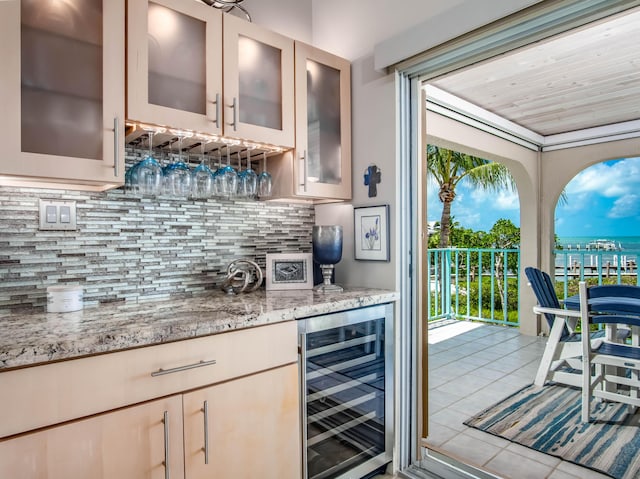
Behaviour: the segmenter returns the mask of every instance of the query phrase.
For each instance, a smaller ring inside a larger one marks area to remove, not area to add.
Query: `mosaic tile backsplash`
[[[266,253],[311,252],[311,231],[315,220],[313,205],[302,203],[287,203],[244,200],[178,200],[166,198],[137,198],[129,196],[121,189],[101,193],[5,187],[0,187],[0,311],[21,310],[25,308],[43,309],[46,304],[46,287],[55,284],[83,285],[85,305],[114,301],[140,301],[166,298],[177,295],[189,295],[219,287],[230,261],[240,258],[253,259],[264,268]],[[38,201],[44,199],[76,201],[78,231],[39,231],[38,226]]]

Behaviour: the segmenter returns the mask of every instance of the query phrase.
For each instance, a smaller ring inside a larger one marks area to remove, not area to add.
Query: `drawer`
[[[246,329],[159,345],[99,355],[0,373],[0,410],[4,419],[0,423],[0,437],[6,436],[125,406],[250,374],[297,361],[297,341],[296,322],[290,321],[259,327]]]

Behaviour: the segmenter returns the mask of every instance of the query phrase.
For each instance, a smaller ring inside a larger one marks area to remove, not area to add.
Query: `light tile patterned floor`
[[[429,444],[444,453],[506,479],[605,479],[606,476],[477,430],[466,427],[462,423],[471,416],[532,382],[547,339],[521,335],[517,329],[466,322],[453,322],[429,330]]]

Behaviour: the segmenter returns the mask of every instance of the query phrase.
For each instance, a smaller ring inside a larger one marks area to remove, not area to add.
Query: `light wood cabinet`
[[[175,0],[132,0],[128,2],[127,89],[127,119],[135,121],[270,144],[286,147],[294,147],[294,80],[293,40],[280,35],[200,3]]]
[[[274,177],[274,196],[337,200],[350,200],[352,195],[351,166],[351,86],[350,63],[344,59],[300,42],[295,42],[296,144],[295,152],[286,152],[281,156],[270,161],[270,168]]]
[[[219,10],[194,1],[170,0],[130,0],[128,4],[127,31],[127,118],[131,120],[218,135],[222,135],[222,14]]]
[[[224,32],[224,63],[223,67],[224,83],[224,101],[225,135],[286,147],[293,147],[295,143],[294,120],[294,44],[293,40],[231,15],[225,15],[223,20]]]
[[[22,479],[165,479],[165,460],[169,459],[167,467],[172,479],[183,479],[184,475],[182,396],[173,396],[166,398],[27,434],[14,438],[0,441],[0,477]]]
[[[185,394],[184,399],[185,443],[185,462],[187,479],[222,478],[296,479],[301,477],[301,451],[298,370],[297,363]]]
[[[204,337],[14,370],[0,372],[0,408],[3,412],[0,433],[0,477],[32,479],[134,479],[222,477],[247,478],[299,478],[301,470],[301,449],[296,322],[289,321]]]
[[[104,2],[93,0],[71,0],[63,2],[44,2],[36,0],[8,0],[0,3],[0,103],[3,113],[0,119],[0,134],[4,151],[0,159],[0,172],[4,184],[45,185],[49,183],[63,184],[73,188],[104,190],[124,183],[124,0]]]
[[[300,477],[299,397],[297,364],[292,364],[181,395],[176,395],[11,438],[0,441],[0,477],[34,479],[159,479],[169,477],[173,479],[192,479],[213,477],[295,479]]]

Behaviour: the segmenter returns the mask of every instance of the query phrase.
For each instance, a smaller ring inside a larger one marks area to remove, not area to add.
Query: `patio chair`
[[[538,386],[542,386],[548,381],[581,387],[582,381],[581,376],[582,358],[581,334],[575,331],[580,315],[580,311],[568,310],[563,308],[557,297],[551,277],[546,273],[537,268],[531,267],[525,267],[525,273],[539,304],[534,308],[534,312],[544,315],[549,327],[549,336],[534,382]],[[624,341],[629,335],[629,331],[622,329],[615,334],[618,340]],[[595,340],[605,335],[605,331],[599,331],[591,334],[591,340]]]
[[[588,304],[589,299],[593,299],[592,293],[598,295],[602,293],[597,287],[587,288],[586,282],[580,282],[579,286],[581,321],[581,329],[586,332],[594,324],[614,327],[614,333],[607,335],[609,337],[616,335],[617,326],[621,324],[629,326],[633,334],[631,344],[615,341],[605,338],[601,338],[596,341],[589,341],[585,335],[581,341],[582,347],[582,422],[590,422],[591,398],[596,398],[628,404],[634,409],[640,405],[640,346],[639,342],[640,322],[640,316],[616,314],[595,314],[589,311]],[[630,293],[628,289],[620,293]],[[611,295],[611,288],[606,294]]]
[[[547,381],[551,381],[581,387],[581,378],[578,371],[582,366],[580,337],[574,330],[580,316],[580,312],[563,309],[555,292],[552,280],[548,274],[534,267],[525,267],[525,273],[539,304],[534,308],[534,312],[543,314],[549,326],[549,337],[534,382],[538,386],[544,385]]]

